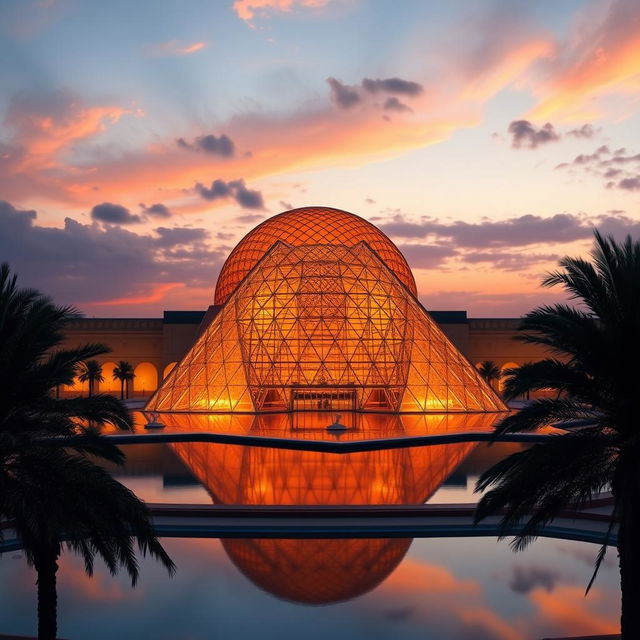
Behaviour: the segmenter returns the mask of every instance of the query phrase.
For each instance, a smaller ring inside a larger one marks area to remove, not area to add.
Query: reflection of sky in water
[[[65,553],[59,578],[60,612],[60,636],[73,640],[86,638],[110,640],[114,637],[194,640],[259,637],[264,640],[303,637],[307,640],[365,638],[496,640],[510,640],[616,632],[619,612],[617,571],[612,552],[588,598],[583,595],[598,547],[584,543],[541,539],[520,555],[511,552],[506,543],[496,543],[494,539],[415,539],[398,567],[380,585],[364,595],[342,603],[317,607],[286,602],[256,587],[233,566],[219,540],[164,540],[179,568],[176,577],[170,580],[157,564],[143,560],[141,584],[132,591],[125,577],[111,578],[101,566],[92,580],[86,579],[81,561]],[[0,587],[4,596],[0,603],[1,632],[27,634],[35,631],[35,577],[18,553],[9,553],[0,558]],[[340,560],[338,570],[347,575],[358,562],[357,556],[351,563]]]
[[[89,637],[98,640],[119,637],[191,640],[222,638],[280,640],[304,636],[305,640],[368,638],[375,640],[397,639],[516,640],[552,636],[616,632],[618,616],[618,578],[612,552],[595,588],[586,600],[583,596],[597,548],[590,544],[541,539],[523,554],[515,554],[493,538],[454,539],[256,540],[166,539],[164,544],[179,568],[172,581],[158,564],[144,560],[140,586],[132,591],[125,576],[111,578],[101,566],[93,579],[86,578],[81,561],[66,553],[59,574],[60,636],[72,640]],[[127,463],[125,469],[112,469],[115,475],[147,502],[262,505],[417,504],[424,502],[472,502],[477,498],[472,492],[478,474],[521,446],[513,444],[479,445],[468,443],[338,454],[204,443],[134,445],[126,447]],[[0,602],[2,633],[33,634],[35,625],[35,576],[18,552],[0,557],[0,588],[6,596]],[[399,423],[396,418],[367,421],[364,430],[347,435],[353,438],[439,433],[462,428],[458,422],[418,416]],[[284,435],[301,438],[327,437],[324,431],[293,428],[288,420],[276,417],[246,424],[225,422],[225,429],[260,435]],[[193,427],[178,420],[173,427],[188,430]]]

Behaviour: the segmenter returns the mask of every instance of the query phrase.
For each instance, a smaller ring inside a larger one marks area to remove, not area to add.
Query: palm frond
[[[592,380],[580,369],[569,364],[556,359],[547,359],[534,362],[525,363],[519,367],[507,370],[503,381],[504,389],[504,396],[508,399],[512,399],[529,392],[548,388],[569,394],[576,399],[586,402],[595,400]]]
[[[559,421],[582,419],[596,422],[601,419],[601,415],[590,406],[568,398],[538,398],[514,413],[509,415],[497,424],[494,431],[496,437],[506,433],[512,433],[532,431]]]
[[[502,513],[500,524],[500,538],[519,530],[514,539],[514,548],[519,549],[525,546],[538,535],[543,527],[557,517],[560,511],[568,507],[580,508],[590,501],[594,495],[602,491],[610,481],[616,460],[618,441],[614,435],[605,435],[596,428],[551,437],[548,441],[507,457],[482,474],[476,485],[476,491],[487,491],[478,503],[475,518],[477,522],[494,513]]]

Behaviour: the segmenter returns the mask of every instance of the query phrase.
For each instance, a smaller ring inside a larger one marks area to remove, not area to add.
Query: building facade
[[[144,397],[159,389],[148,405],[156,411],[267,411],[319,406],[331,397],[352,408],[397,411],[503,411],[504,403],[477,373],[476,365],[488,359],[503,370],[545,357],[542,348],[515,340],[519,319],[469,319],[465,311],[427,311],[419,304],[415,279],[402,253],[378,227],[351,213],[327,207],[303,207],[272,216],[250,231],[231,252],[218,276],[213,304],[205,311],[166,311],[163,318],[79,319],[68,325],[67,346],[103,342],[111,351],[101,359],[104,381],[98,385],[100,391],[117,392],[121,383],[112,377],[117,361],[128,361],[135,373],[128,395]],[[86,385],[78,382],[61,393],[86,392]]]
[[[113,368],[119,360],[125,360],[133,366],[136,374],[129,395],[135,397],[148,397],[158,386],[161,381],[190,349],[203,328],[221,308],[213,305],[206,311],[165,311],[163,318],[84,318],[72,321],[67,330],[65,346],[75,346],[89,342],[99,342],[109,347],[111,352],[97,359],[103,366],[104,382],[97,385],[101,392],[115,392],[120,390],[120,383],[112,379]],[[431,315],[442,330],[469,361],[475,365],[490,359],[502,370],[548,357],[549,353],[539,346],[516,341],[519,318],[468,318],[466,311],[430,311]],[[77,383],[74,388],[62,390],[69,393],[87,392],[86,384]]]

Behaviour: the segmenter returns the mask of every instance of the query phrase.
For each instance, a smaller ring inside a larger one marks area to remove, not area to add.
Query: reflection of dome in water
[[[219,504],[270,505],[323,505],[420,504],[431,496],[475,445],[471,443],[462,443],[398,449],[385,449],[356,453],[338,454],[257,447],[239,447],[235,445],[196,443],[177,443],[170,446],[209,492],[214,502]]]
[[[238,284],[276,241],[281,241],[293,246],[317,245],[315,244],[354,246],[364,240],[379,256],[382,260],[413,293],[417,292],[414,278],[405,259],[391,240],[372,224],[356,215],[338,209],[326,207],[305,207],[284,212],[269,218],[249,232],[234,249],[225,262],[217,282],[215,294],[215,304],[223,304]]]
[[[411,543],[410,539],[225,539],[221,541],[229,556],[241,572],[252,582],[264,590],[282,599],[305,604],[329,604],[347,600],[363,595],[381,584],[394,570],[403,558]]]

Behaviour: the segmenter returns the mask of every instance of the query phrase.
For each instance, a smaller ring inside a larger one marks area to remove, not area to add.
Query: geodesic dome
[[[345,225],[354,218],[361,232],[341,237],[337,225],[325,230],[326,210],[309,208],[275,216],[274,222],[298,211],[305,221],[303,236],[292,242],[290,223],[279,238],[276,225],[267,221],[257,228],[270,229],[255,246],[243,240],[229,257],[217,284],[220,292],[231,289],[222,308],[179,364],[170,373],[146,406],[148,410],[203,412],[256,412],[292,410],[362,410],[399,412],[505,411],[504,404],[430,317],[414,296],[413,277],[402,270],[406,263],[393,243],[372,225],[350,214],[338,212]],[[367,238],[375,240],[378,250],[368,243]],[[398,263],[399,273],[391,267]]]
[[[284,212],[268,219],[260,224],[247,234],[233,250],[225,262],[218,279],[215,294],[215,304],[223,304],[236,287],[275,242],[280,241],[292,246],[333,245],[354,246],[362,241],[366,242],[408,288],[415,295],[417,291],[414,278],[404,257],[391,240],[371,223],[351,213],[337,209],[326,207],[305,207]]]

